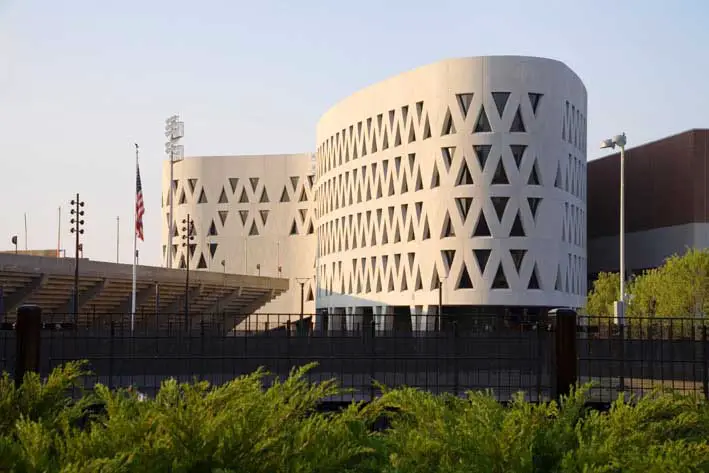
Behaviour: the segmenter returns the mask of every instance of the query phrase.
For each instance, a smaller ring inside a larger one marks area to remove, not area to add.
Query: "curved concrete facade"
[[[182,221],[189,214],[195,225],[195,234],[190,260],[190,269],[289,278],[290,290],[260,308],[260,313],[298,313],[300,309],[300,281],[304,282],[304,313],[313,313],[315,309],[314,267],[315,261],[315,223],[313,194],[314,174],[314,158],[312,154],[287,155],[191,157],[174,164],[174,219],[176,232],[171,239],[173,247],[173,268],[185,268],[187,254],[182,237]],[[163,168],[163,257],[165,261],[169,216],[169,162],[165,162]]]
[[[456,59],[432,64],[389,79],[365,89],[340,102],[323,115],[317,127],[317,223],[319,307],[341,308],[402,306],[426,308],[439,305],[439,281],[442,285],[442,301],[444,306],[583,306],[586,290],[586,89],[576,74],[561,62],[540,58],[503,56]]]

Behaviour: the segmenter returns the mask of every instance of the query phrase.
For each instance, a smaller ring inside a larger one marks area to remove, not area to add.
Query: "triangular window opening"
[[[388,137],[386,129],[386,127],[383,131],[383,137],[382,150],[384,150],[388,149],[389,145],[388,144]]]
[[[186,198],[184,190],[184,188],[181,192],[178,203],[181,205],[186,203]]]
[[[450,170],[450,168],[455,151],[456,147],[444,147],[442,148],[441,148],[443,160],[446,167],[446,170]]]
[[[297,229],[297,225],[295,219],[293,219],[289,234],[292,236],[292,235],[296,235],[298,234]]]
[[[239,212],[242,223],[242,225],[246,226],[246,222],[248,218],[248,213],[250,213],[246,210],[240,210]]]
[[[473,252],[480,271],[481,276],[484,274],[489,258],[491,254],[491,250],[487,249],[474,249]]]
[[[527,147],[526,145],[510,145],[510,149],[513,157],[518,169],[520,168],[524,153]]]
[[[249,178],[252,189],[255,192],[259,182],[259,178],[257,177],[251,177],[253,178]]]
[[[563,183],[561,171],[560,167],[560,163],[558,163],[557,167],[557,171],[555,181],[555,187],[562,189],[563,187]]]
[[[308,291],[306,298],[307,299],[305,300],[309,302],[314,300],[314,296],[313,291],[311,286],[309,286]]]
[[[385,226],[382,230],[382,245],[388,244],[388,234]]]
[[[416,291],[423,290],[422,278],[421,277],[420,270],[418,267],[417,270],[415,281],[415,286],[414,290]]]
[[[524,237],[526,236],[519,212],[518,212],[515,218],[512,226],[510,232],[510,237]]]
[[[395,290],[393,274],[390,273],[389,280],[387,287],[387,292],[392,292]]]
[[[423,186],[421,173],[420,168],[417,172],[417,175],[415,183],[415,191],[418,191],[423,190]]]
[[[200,257],[198,262],[197,269],[206,269],[207,267],[206,261],[203,254],[200,254]]]
[[[190,258],[193,258],[196,250],[197,245],[195,244],[190,244],[189,246]]]
[[[509,180],[506,173],[502,157],[500,157],[497,167],[491,181],[491,184],[496,185],[504,185],[509,184]]]
[[[528,185],[541,185],[541,182],[539,177],[537,161],[536,158],[533,162],[528,181]]]
[[[512,258],[516,271],[519,273],[525,256],[528,250],[524,249],[510,249],[510,254]]]
[[[375,288],[375,292],[377,293],[381,293],[382,291],[381,275],[378,274],[377,276]]]
[[[280,200],[281,203],[290,202],[290,198],[286,187],[284,186]]]
[[[444,120],[441,135],[443,136],[457,133],[456,131],[451,114],[449,109],[447,109]]]
[[[395,223],[395,224],[394,243],[398,243],[402,240],[401,239],[398,222]]]
[[[208,203],[207,200],[206,193],[205,195],[204,189],[201,189],[201,192],[198,201],[199,204]]]
[[[388,196],[391,196],[395,194],[394,180],[392,176],[392,178],[389,182]]]
[[[260,199],[259,203],[270,203],[267,192],[265,187],[264,186]]]
[[[412,223],[409,227],[409,231],[408,235],[407,242],[410,242],[415,240],[415,233],[413,224]]]
[[[483,172],[490,152],[492,145],[474,145],[473,148],[479,163],[481,172]]]
[[[487,237],[492,236],[488,225],[486,219],[484,212],[483,213],[482,208],[480,214],[472,235],[474,237]]]
[[[400,290],[403,291],[407,291],[408,289],[408,287],[406,274],[405,271],[402,275],[401,280]]]
[[[457,99],[462,115],[464,119],[466,118],[473,98],[473,93],[466,93],[462,94],[456,94]]]
[[[472,205],[473,199],[466,197],[462,197],[460,198],[456,198],[456,202],[462,221],[465,222],[467,218],[470,209]]]
[[[492,283],[492,289],[509,289],[509,285],[503,268],[501,262],[497,269],[497,271]]]
[[[239,178],[229,178],[229,183],[233,194],[234,193],[235,193],[239,180]]]
[[[299,176],[292,176],[291,175],[290,180],[292,187],[292,189],[295,191],[298,185],[299,181]]]
[[[424,227],[422,236],[422,240],[425,240],[430,239],[430,230],[427,217],[426,218],[424,222]]]
[[[259,212],[264,226],[266,225],[269,212],[269,210],[260,210]]]
[[[314,227],[312,221],[310,221],[307,230],[307,234],[309,234],[309,235],[314,233]]]
[[[510,132],[526,132],[526,128],[523,121],[520,108],[518,108],[515,115],[511,125]]]
[[[508,200],[509,202],[509,197],[499,196],[495,196],[490,198],[497,215],[499,221],[502,221],[503,216],[507,206]]]
[[[427,115],[425,119],[425,121],[423,133],[423,140],[429,139],[432,135],[431,136],[430,125],[428,115]],[[412,133],[414,129],[413,125],[411,128]],[[415,135],[414,138],[415,140]]]
[[[531,107],[534,114],[536,115],[539,102],[542,96],[542,94],[538,93],[530,93],[528,94],[530,101]]]
[[[431,279],[430,290],[434,290],[438,288],[441,283],[441,281],[437,270],[435,266],[434,265],[432,277]]]
[[[496,106],[499,116],[502,118],[506,104],[510,96],[510,92],[492,92],[492,96]]]
[[[471,172],[468,165],[467,160],[463,159],[456,183],[456,186],[472,185],[474,184]]]
[[[557,269],[557,272],[555,282],[555,290],[560,292],[562,291],[561,272],[560,265]]]
[[[302,202],[307,201],[307,196],[305,188],[305,186],[302,190],[299,200],[299,202]]]
[[[449,215],[446,211],[446,213],[444,217],[444,221],[442,230],[441,234],[441,238],[453,237],[455,236],[455,232],[453,228],[451,220]]]
[[[242,192],[239,199],[239,203],[249,203],[249,200],[246,192],[244,187],[244,189],[242,189]]]
[[[258,229],[255,223],[255,219],[253,222],[252,220],[252,224],[249,231],[249,236],[255,236],[259,235]]]
[[[218,236],[216,226],[214,220],[212,220],[208,231],[208,235],[211,236]]]
[[[541,289],[537,272],[538,272],[537,269],[536,262],[531,273],[530,278],[527,285],[527,289],[534,290],[536,290]]]
[[[452,249],[447,249],[449,250],[441,250],[441,254],[447,270],[450,270],[453,264],[453,261],[455,257],[456,250]]]
[[[484,106],[481,106],[481,109],[477,118],[474,128],[474,133],[492,132],[492,131]]]
[[[400,146],[402,142],[401,137],[399,125],[397,123],[395,134],[395,140],[394,145],[395,147]]]
[[[173,225],[173,237],[177,237],[179,236],[178,229],[176,222],[174,222]]]
[[[186,261],[184,253],[182,256],[181,254],[179,265],[179,269],[185,269],[186,267]]]
[[[194,193],[195,188],[197,183],[197,179],[191,178],[192,179],[188,179],[188,183],[190,190],[191,193]]]
[[[218,203],[223,204],[229,203],[228,202],[228,198],[224,188],[223,186],[222,188],[218,202]]]
[[[464,264],[462,270],[455,289],[473,289],[473,284],[466,266]]]
[[[406,176],[403,176],[401,187],[400,194],[403,194],[408,192],[408,186]]]
[[[540,203],[542,199],[537,197],[529,197],[527,198],[530,211],[531,213],[533,218],[536,219],[537,211]]]
[[[436,163],[434,161],[431,184],[430,188],[435,188],[440,186],[440,177]]]

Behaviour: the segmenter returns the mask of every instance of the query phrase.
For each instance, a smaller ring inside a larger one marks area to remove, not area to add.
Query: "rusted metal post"
[[[16,354],[15,381],[17,388],[22,384],[24,377],[27,372],[39,372],[40,358],[40,336],[42,312],[41,307],[34,305],[24,305],[17,308],[16,339]]]

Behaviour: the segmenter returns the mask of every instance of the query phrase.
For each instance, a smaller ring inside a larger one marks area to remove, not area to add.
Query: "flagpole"
[[[133,233],[134,235],[132,279],[132,294],[131,317],[131,334],[134,330],[136,306],[136,299],[137,259],[137,213],[138,197],[137,188],[134,192],[135,198],[134,209],[133,213],[134,217],[134,229]],[[139,147],[137,143],[135,143],[136,169],[136,178],[135,183],[137,187],[138,161],[139,151]]]

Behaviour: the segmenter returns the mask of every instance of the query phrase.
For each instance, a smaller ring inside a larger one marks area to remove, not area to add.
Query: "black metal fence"
[[[503,402],[521,390],[531,402],[554,397],[559,391],[558,374],[571,371],[579,382],[593,382],[592,401],[609,402],[622,391],[642,395],[659,385],[709,396],[709,344],[707,340],[707,320],[672,318],[632,319],[621,327],[608,317],[579,317],[566,335],[558,332],[554,317],[533,321],[514,321],[493,317],[439,317],[437,322],[403,323],[388,316],[354,316],[330,321],[326,330],[314,323],[311,316],[269,314],[242,320],[236,328],[230,323],[239,318],[212,315],[194,318],[187,327],[178,313],[174,318],[164,316],[165,323],[141,323],[132,331],[129,317],[116,316],[76,328],[64,318],[45,317],[40,337],[41,352],[39,370],[42,374],[69,360],[87,359],[93,375],[84,380],[87,388],[98,382],[113,387],[133,386],[147,395],[154,394],[164,379],[175,378],[181,381],[200,379],[219,384],[263,367],[275,376],[285,377],[293,366],[318,363],[308,376],[314,381],[336,378],[340,384],[355,391],[332,401],[365,400],[380,393],[376,383],[391,387],[407,385],[438,393],[461,394],[469,390],[490,390]],[[13,372],[15,364],[15,330],[0,330],[0,370]],[[571,338],[574,352],[567,352]]]

